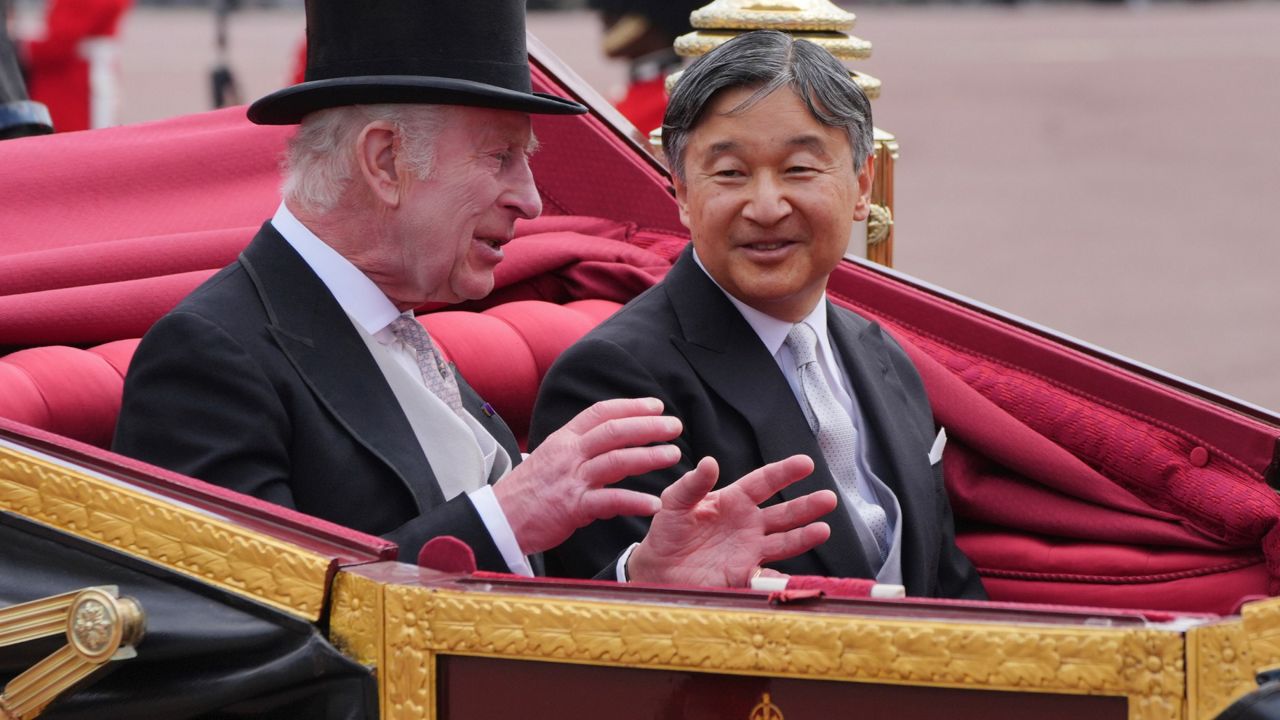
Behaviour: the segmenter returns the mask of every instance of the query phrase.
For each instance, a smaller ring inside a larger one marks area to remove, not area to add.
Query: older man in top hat
[[[517,219],[537,217],[542,207],[527,161],[534,146],[529,113],[583,113],[575,102],[530,92],[522,4],[516,0],[381,0],[375,3],[311,0],[307,5],[309,56],[306,81],[263,98],[249,107],[249,119],[262,124],[301,124],[288,149],[283,203],[236,261],[209,280],[148,331],[131,364],[114,445],[119,452],[396,541],[407,561],[433,536],[449,534],[468,542],[483,569],[529,573],[531,555],[555,546],[577,528],[603,516],[659,514],[647,548],[662,567],[635,578],[679,583],[704,564],[741,566],[744,574],[761,561],[802,551],[826,538],[826,525],[810,522],[835,503],[830,494],[816,494],[767,512],[755,504],[809,472],[809,460],[791,457],[713,495],[714,465],[692,472],[664,498],[607,487],[620,478],[670,466],[680,455],[669,443],[682,429],[652,397],[603,401],[576,415],[524,461],[508,429],[441,357],[411,310],[425,303],[485,297]]]

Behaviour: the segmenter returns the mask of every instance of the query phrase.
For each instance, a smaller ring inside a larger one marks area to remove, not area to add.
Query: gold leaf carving
[[[339,649],[362,664],[369,666],[381,665],[380,652],[382,645],[383,610],[382,588],[378,583],[348,572],[339,572],[335,578],[330,615],[330,637]]]
[[[7,510],[151,562],[155,562],[302,617],[318,621],[325,596],[329,559],[268,536],[250,531],[217,518],[50,461],[39,459],[8,448],[0,448],[0,509]]]
[[[983,683],[987,681],[991,672],[990,658],[1001,653],[1001,643],[987,632],[966,632],[957,634],[949,643],[950,659],[948,667],[948,675],[963,683]]]
[[[1056,676],[1061,664],[1057,649],[1059,642],[1044,643],[1034,636],[1012,636],[1006,640],[1002,649],[1003,662],[1002,667],[1005,676],[1012,681],[1014,685],[1024,687],[1038,687],[1044,684],[1051,678]]]
[[[1183,634],[1174,630],[1010,626],[675,607],[492,595],[399,586],[387,588],[387,717],[401,718],[431,707],[431,679],[436,654],[473,654],[516,659],[549,660],[714,672],[763,674],[806,678],[970,687],[992,690],[1083,693],[1129,697],[1132,720],[1178,720],[1184,716]]]
[[[1114,656],[1119,652],[1119,644],[1114,638],[1094,636],[1080,638],[1074,637],[1065,639],[1056,646],[1060,661],[1059,674],[1074,688],[1087,691],[1098,691],[1106,688],[1111,669],[1097,662],[1096,658]]]
[[[856,678],[864,677],[870,679],[886,677],[898,654],[898,650],[894,643],[891,633],[873,624],[851,624],[838,632],[843,651],[840,655],[842,671]]]
[[[664,613],[648,610],[639,612],[625,621],[618,630],[606,617],[604,622],[597,625],[589,615],[582,618],[582,624],[596,628],[586,639],[598,642],[603,638],[616,636],[618,645],[625,649],[623,653],[610,656],[619,662],[625,658],[634,658],[639,664],[665,665],[673,663],[677,655],[673,629]]]
[[[1244,623],[1239,619],[1190,629],[1187,636],[1189,672],[1194,673],[1188,680],[1188,700],[1193,718],[1214,718],[1232,702],[1255,688],[1254,669]]]
[[[1255,669],[1264,669],[1280,665],[1280,597],[1246,604],[1241,613],[1250,644],[1250,649]]]

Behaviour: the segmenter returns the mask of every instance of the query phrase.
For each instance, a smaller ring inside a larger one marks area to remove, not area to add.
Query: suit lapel
[[[937,547],[936,530],[926,519],[937,515],[932,482],[922,483],[918,479],[933,477],[926,452],[932,438],[922,438],[907,410],[911,405],[897,376],[890,368],[881,327],[851,312],[828,304],[828,323],[833,340],[840,353],[861,413],[869,423],[877,447],[881,449],[881,478],[896,495],[901,506],[902,544],[902,574],[908,593],[914,595],[927,593],[931,586],[929,579],[937,575],[929,566],[936,564],[937,558],[928,554],[928,549]]]
[[[687,249],[664,280],[669,298],[682,327],[684,338],[672,337],[672,341],[707,386],[750,423],[763,463],[771,463],[798,453],[810,456],[816,465],[814,473],[780,492],[782,499],[792,499],[822,489],[835,490],[835,484],[815,438],[789,386],[774,360],[745,319],[693,260]],[[814,550],[831,576],[872,577],[870,566],[859,550],[861,543],[843,505],[823,519],[833,528],[830,540]],[[721,486],[738,479],[721,477]]]
[[[367,348],[330,292],[276,230],[268,222],[239,259],[254,283],[271,321],[267,329],[308,386],[335,419],[359,444],[378,457],[413,495],[421,512],[443,502],[438,484],[403,411]]]

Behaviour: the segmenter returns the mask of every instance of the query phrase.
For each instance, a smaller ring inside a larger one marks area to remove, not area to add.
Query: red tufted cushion
[[[113,343],[101,353],[60,346],[34,348],[13,353],[0,359],[0,415],[37,427],[101,447],[107,447],[110,443],[121,402],[123,374],[118,364],[124,353],[131,355],[137,344],[136,340]]]
[[[420,318],[452,362],[473,387],[497,409],[524,447],[537,390],[550,364],[567,347],[620,307],[619,303],[602,300],[586,300],[560,305],[539,301],[512,302],[480,313],[457,311],[436,312]],[[86,350],[62,346],[31,348],[0,357],[0,416],[104,448],[109,447],[120,406],[124,376],[138,339],[115,341]]]
[[[522,448],[526,445],[532,410],[542,378],[560,353],[620,307],[619,303],[601,300],[585,300],[560,305],[539,301],[520,301],[508,303],[479,313],[447,311],[424,315],[421,319],[444,353],[479,394],[494,406],[513,431]]]

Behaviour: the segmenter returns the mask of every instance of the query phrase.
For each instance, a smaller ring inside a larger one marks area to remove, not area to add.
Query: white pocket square
[[[947,440],[947,436],[944,428],[940,428],[931,449],[928,454],[929,461],[931,465],[936,464],[942,459],[943,453]]]

